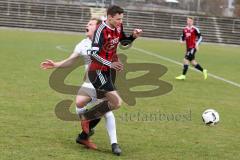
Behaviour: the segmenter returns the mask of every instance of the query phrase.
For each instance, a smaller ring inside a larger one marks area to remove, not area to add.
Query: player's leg
[[[111,111],[109,112],[108,112],[104,115],[105,121],[106,122],[105,125],[109,136],[112,149],[113,154],[119,155],[121,154],[121,150],[119,146],[117,141],[116,126],[115,117],[112,111]]]
[[[107,131],[111,133],[109,133],[111,143],[112,151],[115,154],[119,156],[121,153],[121,149],[117,141],[116,126],[115,117],[113,113],[114,112],[109,112],[105,114],[106,122],[106,127],[110,129]],[[115,85],[116,75],[116,70],[112,69],[111,70],[111,75],[112,81]]]
[[[83,119],[87,119],[90,120],[99,118],[109,111],[117,109],[121,106],[122,100],[117,91],[113,83],[111,75],[111,71],[101,72],[103,71],[98,70],[97,71],[93,71],[89,72],[89,78],[93,85],[96,90],[97,93],[104,93],[106,100],[93,107],[84,113],[82,116]]]
[[[88,128],[89,126],[89,138],[92,134],[93,136],[94,130],[94,129],[100,121],[101,119],[102,118],[98,118],[96,119],[90,120],[89,123]]]
[[[184,80],[186,79],[186,75],[189,67],[190,61],[194,58],[196,50],[195,48],[188,48],[183,61],[183,68],[182,75],[181,75],[175,78],[179,80]]]
[[[82,132],[80,133],[76,139],[76,142],[80,144],[82,144],[89,148],[94,149],[98,148],[97,147],[93,142],[91,142],[89,138],[94,132],[95,131],[90,128],[94,128],[100,120],[101,119],[96,119],[96,120],[89,122],[91,121],[87,121],[81,120],[81,122]],[[77,96],[76,97],[76,113],[79,115],[86,111],[85,105],[86,107],[93,99],[92,97],[96,97],[95,94],[95,90],[88,86],[84,83],[82,87],[80,89]]]
[[[94,129],[98,123],[99,123],[101,119],[99,118],[97,119],[91,120],[87,125],[88,125],[89,131],[87,134],[84,130],[78,135],[78,136],[76,140],[77,143],[81,143],[82,145],[81,141],[88,141],[88,144],[89,142],[90,144],[89,139],[94,133]],[[85,125],[87,124],[82,124],[81,122],[82,127],[84,125]],[[91,148],[93,147],[88,147]],[[94,147],[93,149],[95,149]]]
[[[122,100],[120,96],[117,91],[109,91],[111,92],[107,92],[105,95],[108,101],[109,106],[110,110],[114,110],[119,109],[122,103]]]
[[[85,112],[86,110],[85,106],[93,99],[85,93],[80,93],[82,94],[78,94],[76,97],[76,110],[77,114],[81,114]]]
[[[113,112],[109,111],[111,112],[108,112],[104,115],[106,124],[105,122],[106,129],[107,129],[111,144],[113,154],[119,155],[121,154],[121,150],[117,142],[116,128],[116,124],[115,119]],[[108,100],[107,99],[105,95],[102,93],[106,93],[104,92],[97,92],[97,97],[104,101]],[[113,84],[115,81],[116,74],[115,70],[111,70],[111,77]],[[113,87],[111,83],[109,86],[112,86],[112,89],[108,87],[109,88],[104,88],[108,90],[113,90],[114,86]],[[91,130],[93,129],[91,128],[97,126],[91,126],[91,122],[98,120],[98,119],[94,120],[91,120],[90,125]],[[115,99],[113,103],[113,105],[117,105],[114,103],[117,103]]]
[[[197,62],[194,58],[191,62],[192,65],[198,70],[202,72],[203,72],[204,79],[207,79],[208,74],[207,76],[207,70],[202,68],[200,64],[198,63]]]
[[[105,120],[105,126],[107,130],[111,144],[116,143],[117,143],[116,127],[115,119],[114,115],[112,111],[109,111],[111,112],[107,112],[104,116]]]
[[[121,106],[122,100],[117,91],[116,90],[115,86],[114,86],[116,78],[116,70],[112,69],[110,71],[110,76],[111,84],[108,86],[111,87],[107,90],[111,92],[109,92],[105,95],[109,101],[110,106],[113,106],[114,109],[118,109]]]
[[[78,115],[79,115],[83,114],[86,110],[86,107],[85,106],[93,99],[85,92],[84,92],[82,88],[81,88],[76,97],[76,111]],[[89,133],[89,121],[83,120],[81,120],[81,126],[83,131],[87,134]]]
[[[85,112],[82,117],[84,119],[91,120],[96,119],[101,117],[106,113],[113,110],[118,109],[121,105],[122,101],[120,97],[117,92],[118,91],[110,91],[112,92],[107,92],[105,95],[107,100],[104,101],[93,107]]]
[[[182,75],[186,75],[189,67],[190,61],[189,60],[184,58],[183,63],[183,70]]]
[[[202,72],[203,72],[203,69],[200,64],[199,65],[195,59],[191,61],[191,64],[198,70]]]
[[[89,126],[89,121],[88,124],[84,124],[88,121],[81,121],[81,126],[83,131],[78,135],[76,139],[76,143],[82,144],[86,146],[87,148],[96,149],[97,149],[97,147],[94,143],[89,140],[90,135],[91,137],[92,132],[89,132],[89,127],[85,127],[88,126]],[[82,92],[79,96],[79,93],[76,97],[76,112],[79,116],[81,114],[86,110],[85,107],[91,100],[91,99],[87,94],[83,93]]]
[[[183,61],[183,68],[182,75],[181,75],[177,77],[176,78],[176,79],[181,80],[185,80],[186,79],[186,75],[189,67],[190,61],[188,59],[184,58]]]
[[[89,82],[84,82],[82,86],[78,92],[78,94],[76,98],[76,103],[78,107],[77,106],[79,116],[80,115],[82,114],[87,110],[86,107],[82,107],[82,106],[86,106],[92,103],[93,103],[97,102],[97,98],[96,91],[92,84]],[[100,120],[89,121],[87,120],[82,120],[81,123],[83,131],[84,131],[88,134],[91,130],[90,129],[95,127]]]

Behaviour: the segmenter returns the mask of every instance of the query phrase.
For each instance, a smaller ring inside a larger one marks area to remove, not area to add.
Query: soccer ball
[[[208,109],[204,111],[202,115],[203,122],[207,125],[215,125],[219,122],[220,118],[219,117],[219,113],[213,109]]]

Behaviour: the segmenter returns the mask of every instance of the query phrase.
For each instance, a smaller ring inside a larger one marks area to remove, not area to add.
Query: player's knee
[[[85,106],[86,104],[86,102],[78,99],[76,101],[76,106],[79,108],[81,108]]]
[[[197,64],[193,63],[192,62],[192,66],[196,67]]]
[[[91,98],[86,96],[79,96],[79,94],[76,98],[76,107],[77,105],[80,109],[81,108],[87,105],[91,100]]]
[[[113,104],[114,109],[119,109],[122,104],[122,100],[121,99],[117,99],[119,100],[116,100]]]

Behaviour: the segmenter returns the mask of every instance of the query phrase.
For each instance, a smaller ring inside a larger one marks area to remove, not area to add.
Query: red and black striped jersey
[[[116,28],[111,28],[103,21],[97,28],[97,30],[95,31],[92,43],[92,49],[91,53],[92,61],[89,68],[90,71],[96,70],[100,70],[105,71],[109,70],[112,62],[117,61],[118,57],[117,56],[117,49],[119,42],[123,45],[127,45],[133,41],[134,39],[132,35],[128,37],[125,34],[123,30],[123,26],[122,25]]]
[[[186,41],[186,45],[187,49],[192,48],[196,48],[196,45],[199,45],[202,40],[202,37],[200,32],[198,28],[194,26],[190,27],[186,26],[183,30],[183,32],[181,36],[181,40],[184,41]]]

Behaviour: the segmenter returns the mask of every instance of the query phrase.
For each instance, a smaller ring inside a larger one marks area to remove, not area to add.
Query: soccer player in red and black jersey
[[[183,30],[183,32],[181,38],[181,42],[186,41],[186,53],[183,62],[183,72],[181,76],[176,77],[176,79],[181,80],[185,80],[186,78],[186,74],[190,63],[197,69],[202,72],[203,72],[204,78],[205,79],[207,79],[207,70],[202,68],[197,62],[195,59],[195,54],[198,49],[198,47],[202,40],[202,36],[198,28],[194,26],[193,25],[194,21],[192,17],[188,17],[187,20],[187,25]]]
[[[107,19],[100,24],[95,32],[92,42],[92,46],[91,53],[92,61],[89,67],[88,74],[89,79],[95,88],[98,95],[104,95],[106,100],[91,108],[82,114],[80,117],[84,123],[82,123],[86,129],[86,131],[90,120],[96,119],[102,116],[106,113],[112,110],[117,109],[121,106],[122,100],[117,91],[114,84],[115,75],[115,71],[119,71],[123,70],[123,65],[118,58],[117,53],[117,48],[120,43],[125,46],[130,44],[137,38],[141,35],[142,31],[141,29],[134,29],[133,33],[128,37],[124,32],[122,23],[124,10],[121,7],[113,5],[115,6],[110,6],[107,10]],[[114,154],[114,150],[119,148],[117,144],[113,144],[116,146],[112,146],[113,152]]]

